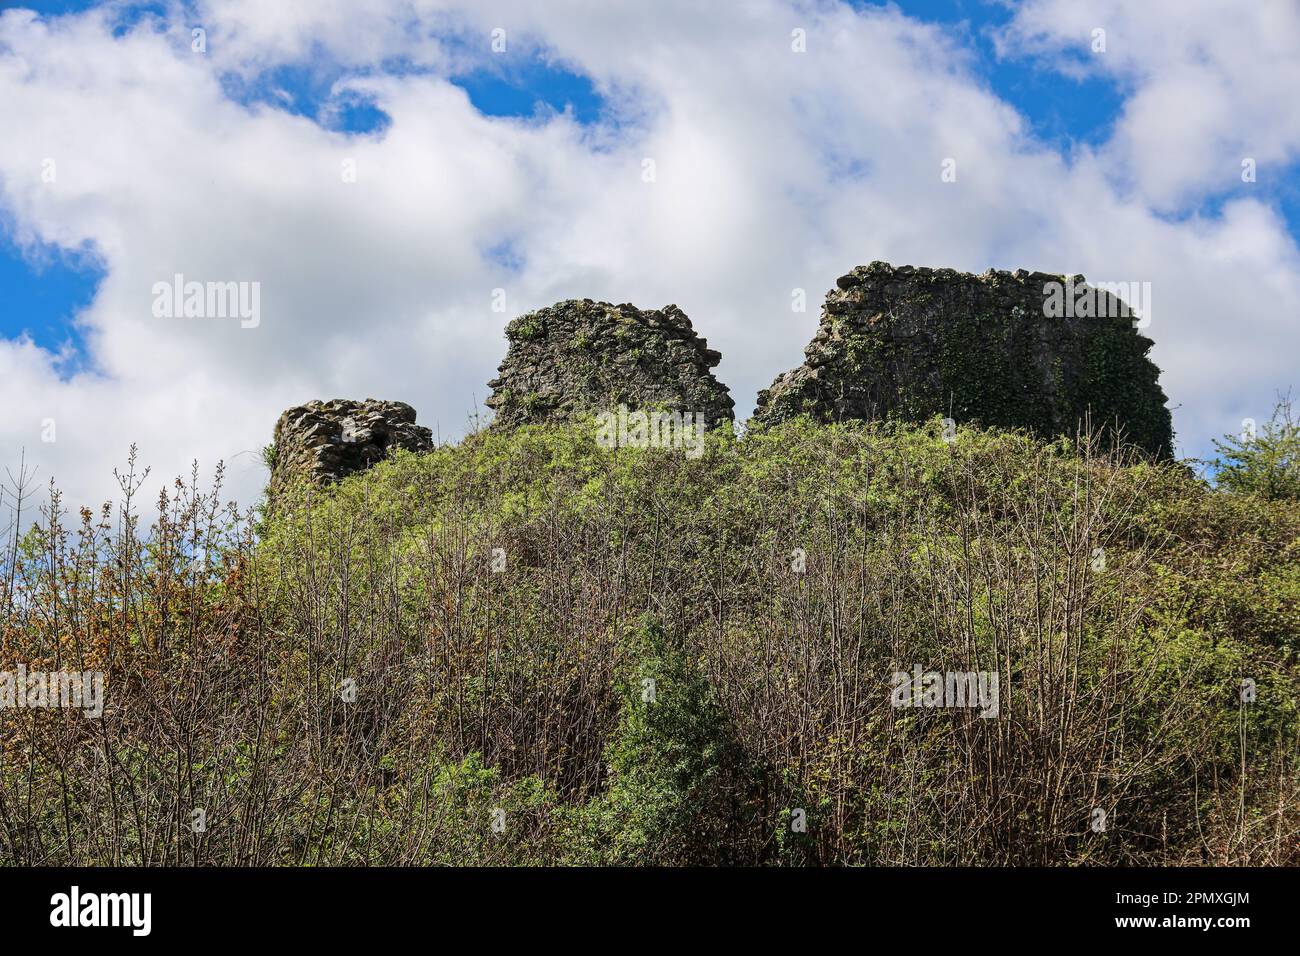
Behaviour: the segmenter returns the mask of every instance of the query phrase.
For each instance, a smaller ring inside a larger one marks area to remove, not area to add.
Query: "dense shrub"
[[[1224,490],[1272,499],[1300,500],[1300,420],[1294,412],[1291,398],[1287,396],[1279,400],[1270,419],[1259,430],[1235,436],[1229,435],[1214,443],[1219,456],[1214,463],[1217,469],[1216,482]]]
[[[842,864],[1300,863],[1300,777],[1296,776],[1300,504],[1214,490],[1175,464],[1152,464],[1091,440],[1047,443],[1013,432],[968,430],[945,442],[940,425],[817,425],[798,419],[737,441],[728,431],[710,435],[703,454],[599,447],[590,424],[482,432],[423,456],[406,454],[330,489],[293,488],[268,516],[236,511],[191,479],[164,492],[146,529],[137,504],[143,479],[132,467],[123,476],[123,501],[71,526],[55,492],[34,529],[13,536],[0,573],[0,668],[103,670],[109,709],[96,721],[67,710],[0,709],[0,860],[23,864]],[[1001,698],[995,719],[968,708],[892,707],[892,674],[916,669],[997,674]]]

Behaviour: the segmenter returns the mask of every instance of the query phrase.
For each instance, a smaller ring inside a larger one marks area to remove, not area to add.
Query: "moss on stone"
[[[496,412],[495,424],[502,427],[532,423],[566,421],[579,416],[599,413],[621,403],[640,408],[656,406],[682,412],[701,412],[710,424],[732,420],[734,405],[726,389],[710,372],[722,357],[695,333],[687,316],[671,304],[659,310],[640,310],[629,304],[616,305],[588,300],[568,300],[515,319],[506,329],[510,345],[486,404]]]
[[[1126,440],[1153,455],[1169,457],[1172,447],[1171,419],[1158,383],[1159,370],[1146,356],[1153,342],[1137,332],[1130,317],[1053,318],[1044,307],[1044,285],[1063,278],[1041,273],[991,271],[980,276],[876,262],[842,276],[827,297],[819,330],[806,350],[806,364],[783,375],[759,395],[755,425],[771,424],[803,413],[824,421],[894,417],[917,422],[936,414],[977,425],[1022,428],[1041,436],[1073,433],[1086,421],[1094,428],[1121,432]]]

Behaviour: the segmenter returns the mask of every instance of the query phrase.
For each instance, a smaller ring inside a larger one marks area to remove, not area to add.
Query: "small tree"
[[[1224,441],[1214,441],[1218,458],[1214,461],[1218,468],[1216,481],[1219,487],[1233,493],[1254,494],[1267,499],[1300,499],[1300,425],[1289,395],[1278,400],[1270,419],[1256,435],[1224,436]]]

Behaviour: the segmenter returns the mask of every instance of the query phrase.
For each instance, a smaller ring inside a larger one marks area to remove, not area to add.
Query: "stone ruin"
[[[431,429],[415,424],[416,410],[404,402],[369,399],[360,401],[338,400],[314,401],[288,409],[280,417],[274,430],[274,459],[270,489],[273,496],[295,480],[305,479],[316,485],[331,483],[368,468],[385,458],[391,450],[399,448],[419,453],[429,451],[433,448]]]
[[[1158,458],[1171,456],[1171,420],[1155,366],[1146,356],[1153,342],[1138,332],[1125,304],[1108,292],[1087,286],[1082,277],[991,270],[980,275],[875,262],[844,275],[827,295],[818,330],[805,351],[805,362],[760,392],[752,425],[761,428],[805,413],[820,421],[869,420],[892,416],[915,421],[941,414],[963,424],[1023,428],[1043,437],[1074,433],[1086,414],[1096,428],[1122,430],[1126,440]],[[734,402],[711,372],[721,359],[674,304],[654,311],[586,299],[568,300],[518,317],[507,326],[508,349],[486,404],[496,412],[493,428],[564,421],[626,407],[702,414],[708,427],[733,420]],[[276,423],[271,495],[299,476],[321,486],[366,469],[397,448],[424,453],[432,448],[430,429],[415,424],[416,411],[404,402],[318,400],[287,410]],[[1049,288],[1066,289],[1071,304],[1092,303],[1059,316],[1045,305]]]
[[[709,427],[732,420],[734,404],[726,387],[717,381],[710,370],[722,359],[694,330],[688,317],[673,304],[658,310],[641,310],[630,304],[615,305],[588,299],[563,301],[516,318],[507,326],[508,350],[497,377],[487,384],[494,390],[485,403],[496,412],[493,427],[511,427],[523,424],[567,421],[576,416],[615,410],[620,403],[634,409],[657,407],[667,411],[701,413]]]
[[[940,414],[961,423],[1024,429],[1043,437],[1074,433],[1086,414],[1096,429],[1121,430],[1125,440],[1156,456],[1169,458],[1172,448],[1171,418],[1158,382],[1159,370],[1146,356],[1153,343],[1134,328],[1139,319],[1110,291],[1087,286],[1082,276],[1068,277],[1028,271],[989,271],[979,276],[948,270],[873,263],[842,276],[827,295],[818,330],[805,351],[805,364],[780,376],[759,395],[753,422],[761,427],[805,413],[821,421],[897,417],[916,421]],[[1048,289],[1065,309],[1050,308]]]

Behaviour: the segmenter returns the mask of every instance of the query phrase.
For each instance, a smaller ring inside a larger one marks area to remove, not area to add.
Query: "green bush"
[[[601,863],[676,865],[706,862],[717,863],[754,862],[746,857],[745,824],[754,812],[753,800],[761,776],[731,736],[730,720],[717,701],[713,688],[688,658],[685,648],[671,639],[660,623],[648,617],[628,635],[624,675],[619,683],[620,715],[606,748],[608,779],[606,792],[585,808],[585,843],[596,848]]]
[[[1256,434],[1225,435],[1223,440],[1214,442],[1218,452],[1216,482],[1224,490],[1236,493],[1257,495],[1269,500],[1287,499],[1300,500],[1300,421],[1293,412],[1291,401],[1288,397],[1279,400],[1269,421]]]

